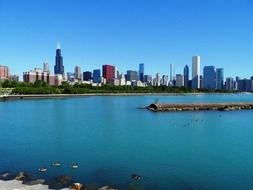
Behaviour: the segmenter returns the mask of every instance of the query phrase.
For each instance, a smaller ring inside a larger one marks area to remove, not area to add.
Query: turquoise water
[[[68,174],[76,180],[86,183],[96,183],[100,185],[112,184],[121,189],[170,189],[174,190],[187,189],[253,189],[253,126],[252,121],[253,111],[243,111],[221,112],[216,111],[206,112],[160,113],[153,113],[137,107],[147,106],[157,99],[161,102],[220,102],[253,101],[253,95],[200,95],[198,96],[140,96],[122,97],[118,96],[100,97],[80,97],[56,99],[24,100],[0,102],[0,171],[9,170],[14,172],[23,170],[33,173],[39,177],[50,179],[61,174]],[[50,170],[45,174],[37,174],[36,169],[44,165]],[[142,178],[140,182],[131,181],[131,173],[141,174]],[[51,168],[50,163],[58,160],[62,163],[60,168]],[[72,170],[67,167],[73,162],[78,162],[80,167],[76,170]]]

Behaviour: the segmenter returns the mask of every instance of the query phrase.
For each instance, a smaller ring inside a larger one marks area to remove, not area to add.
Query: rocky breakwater
[[[146,108],[149,110],[155,112],[173,112],[192,111],[210,111],[214,110],[223,111],[242,110],[252,110],[253,108],[253,102],[246,102],[244,103],[240,102],[234,103],[228,102],[230,103],[198,103],[178,104],[173,104],[159,103],[155,103],[151,104]]]

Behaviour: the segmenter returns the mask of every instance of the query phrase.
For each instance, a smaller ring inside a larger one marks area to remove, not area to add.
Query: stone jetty
[[[191,111],[209,111],[214,110],[223,111],[242,110],[249,110],[253,109],[253,102],[237,102],[233,103],[229,102],[227,103],[200,103],[178,104],[157,103],[150,104],[147,108],[148,110],[156,112],[172,112]]]

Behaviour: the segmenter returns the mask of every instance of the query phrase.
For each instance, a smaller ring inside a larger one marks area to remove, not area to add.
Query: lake
[[[229,95],[197,95],[175,96],[95,96],[66,98],[21,100],[0,102],[0,171],[9,170],[13,172],[27,171],[38,177],[49,179],[65,174],[85,184],[114,185],[120,189],[175,190],[208,189],[253,189],[253,126],[252,122],[253,110],[222,112],[217,111],[161,113],[154,113],[144,109],[138,109],[156,101],[164,103],[219,102],[253,102],[253,95],[241,94],[231,94]],[[44,174],[38,174],[37,169],[43,166],[48,167],[48,172]],[[131,180],[131,174],[139,174],[143,178],[139,181]],[[53,168],[49,165],[54,161],[60,161],[62,165],[58,168]],[[77,170],[70,169],[69,165],[75,161],[80,165]]]

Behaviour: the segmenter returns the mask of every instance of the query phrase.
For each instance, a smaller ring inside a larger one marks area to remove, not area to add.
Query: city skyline
[[[251,0],[237,1],[226,1],[210,0],[202,3],[198,0],[187,1],[185,0],[168,2],[163,0],[157,1],[152,0],[148,1],[141,0],[135,1],[131,0],[126,2],[113,0],[104,2],[100,1],[61,1],[60,5],[57,1],[39,0],[35,2],[30,0],[19,1],[15,0],[10,1],[0,0],[0,25],[1,29],[0,36],[0,64],[9,66],[12,73],[17,73],[20,77],[23,71],[39,66],[44,60],[48,60],[51,70],[54,63],[54,55],[51,50],[55,48],[55,43],[60,40],[63,46],[65,71],[71,71],[75,65],[79,65],[85,70],[91,70],[105,64],[111,64],[117,66],[118,70],[138,69],[138,63],[146,63],[146,72],[151,74],[169,72],[169,64],[175,64],[175,73],[181,73],[185,64],[191,65],[189,58],[193,55],[202,55],[202,65],[218,65],[227,69],[224,75],[233,77],[237,75],[246,78],[250,78],[253,59],[250,55],[253,48],[253,28],[250,24],[253,20],[253,4]],[[59,11],[55,12],[57,6]]]
[[[47,60],[43,63],[43,69],[38,67],[34,67],[34,70],[24,71],[23,74],[23,78],[24,82],[29,82],[33,83],[36,79],[45,81],[49,84],[53,85],[54,84],[59,85],[64,80],[74,83],[73,79],[77,79],[76,83],[77,82],[88,81],[93,81],[93,75],[95,75],[95,83],[100,83],[104,84],[107,83],[115,85],[128,85],[131,83],[126,83],[122,81],[122,74],[125,76],[123,80],[131,82],[135,81],[137,82],[130,85],[144,86],[149,84],[160,86],[160,85],[181,87],[182,86],[186,87],[190,87],[194,89],[200,89],[202,88],[211,90],[215,90],[232,89],[231,85],[234,79],[233,77],[224,76],[224,68],[219,67],[215,69],[214,65],[203,66],[203,72],[200,71],[201,65],[201,60],[200,56],[192,56],[192,78],[189,78],[189,66],[185,65],[183,69],[183,73],[175,73],[175,68],[173,64],[170,64],[170,70],[169,74],[160,73],[156,73],[153,79],[151,83],[150,83],[148,78],[152,78],[153,76],[148,73],[144,73],[144,63],[139,63],[139,71],[131,69],[124,72],[119,72],[115,66],[116,65],[102,65],[102,69],[97,68],[92,71],[85,70],[81,73],[81,66],[74,66],[74,72],[70,71],[64,72],[63,57],[61,53],[61,47],[59,42],[57,43],[56,52],[54,70],[54,72],[50,72],[50,68],[49,64]],[[237,89],[239,84],[242,91],[246,90],[251,92],[253,88],[252,80],[253,76],[250,77],[250,79],[237,76],[235,79],[236,83],[234,84],[234,88]],[[2,66],[0,65],[3,72],[1,70],[1,76],[3,80],[6,76],[5,71],[7,68],[9,77],[7,75],[7,78],[16,80],[18,77],[10,73],[8,66]],[[120,81],[115,80],[113,79],[118,79],[121,74]],[[99,79],[99,76],[103,76],[103,77]],[[102,71],[102,75],[100,74]]]

